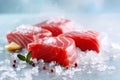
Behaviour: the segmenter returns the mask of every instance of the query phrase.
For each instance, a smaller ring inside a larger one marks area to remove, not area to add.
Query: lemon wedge
[[[21,46],[14,42],[11,42],[11,43],[5,46],[5,48],[9,51],[14,51],[22,49],[21,48]]]

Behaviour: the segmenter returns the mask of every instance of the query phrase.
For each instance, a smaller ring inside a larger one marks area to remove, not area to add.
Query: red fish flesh
[[[28,51],[32,51],[32,56],[33,60],[35,57],[37,60],[42,59],[46,62],[56,61],[57,63],[63,66],[69,66],[75,63],[76,60],[78,56],[78,53],[77,55],[75,44],[73,39],[65,37],[44,37],[46,38],[39,39],[33,42],[28,44]]]
[[[59,36],[63,36],[71,38],[75,41],[76,46],[78,47],[83,51],[89,50],[93,50],[97,52],[98,54],[100,50],[99,48],[100,48],[99,40],[98,39],[99,33],[95,31],[89,30],[85,31],[81,31],[81,32],[74,31],[70,32],[59,35]]]
[[[53,36],[58,36],[60,34],[68,32],[73,30],[73,25],[71,21],[66,19],[60,18],[55,19],[57,18],[51,20],[47,20],[38,24],[34,25],[40,27],[41,27],[50,31],[51,31]]]
[[[36,36],[40,38],[42,38],[48,36],[52,36],[52,33],[50,31],[36,27],[34,27],[26,25],[22,25],[17,28],[16,29],[16,30],[11,32],[7,34],[7,39],[9,43],[14,42],[18,44],[22,47],[27,47],[27,44],[32,42],[34,40],[34,36],[36,39]]]

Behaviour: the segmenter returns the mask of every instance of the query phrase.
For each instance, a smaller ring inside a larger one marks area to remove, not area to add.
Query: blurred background
[[[107,13],[120,12],[120,0],[0,0],[0,13],[37,13],[54,12],[69,13],[80,13],[78,12],[83,13]]]
[[[76,22],[74,23],[81,26],[81,27],[77,26],[74,27],[76,28],[80,28],[80,30],[83,26],[84,29],[92,29],[100,32],[107,33],[107,35],[111,37],[116,41],[120,43],[120,35],[119,31],[120,25],[120,0],[0,0],[0,28],[2,28],[0,31],[0,36],[4,36],[7,32],[12,30],[16,27],[22,24],[34,24],[44,20],[44,19],[52,17],[64,17],[72,20]]]

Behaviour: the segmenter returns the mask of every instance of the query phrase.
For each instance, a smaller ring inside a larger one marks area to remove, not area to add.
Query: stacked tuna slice
[[[41,28],[46,29],[50,31],[51,31],[53,36],[57,36],[63,33],[65,33],[73,30],[73,25],[71,21],[66,19],[58,18],[54,18],[56,19],[47,20],[37,24],[34,26],[37,26]]]
[[[37,58],[37,60],[42,59],[46,62],[56,61],[58,63],[64,66],[69,66],[73,64],[74,64],[75,60],[76,61],[78,53],[77,55],[77,52],[76,47],[73,39],[64,37],[45,37],[47,38],[43,38],[35,41],[29,44],[28,45],[28,51],[32,51],[33,55],[32,54],[32,58]]]
[[[7,39],[9,43],[14,42],[18,44],[22,47],[27,47],[28,44],[34,41],[34,38],[36,38],[36,36],[40,38],[51,36],[52,36],[52,33],[49,31],[45,29],[40,28],[31,26],[29,25],[22,25],[18,27],[17,26],[16,30],[13,31],[7,34]]]
[[[80,31],[73,31],[73,26],[71,21],[66,19],[61,19],[61,18],[59,19],[47,20],[40,23],[33,25],[35,26],[26,25],[22,25],[17,28],[13,31],[7,34],[7,39],[9,43],[14,42],[20,45],[21,47],[26,48],[29,50],[27,51],[32,51],[32,59],[36,58],[38,60],[42,59],[46,62],[57,61],[55,62],[63,66],[70,66],[76,63],[77,58],[78,60],[78,56],[77,47],[78,47],[83,51],[87,51],[92,50],[97,52],[98,54],[100,50],[100,46],[98,38],[99,34],[98,32],[92,30]]]

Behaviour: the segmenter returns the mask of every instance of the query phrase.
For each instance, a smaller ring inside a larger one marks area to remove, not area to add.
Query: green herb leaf
[[[17,56],[20,60],[25,61],[26,61],[26,60],[25,56],[24,56],[20,54],[17,55]]]
[[[31,59],[32,52],[31,51],[29,52],[28,53],[26,57],[26,62],[29,63],[30,61],[30,57]]]

